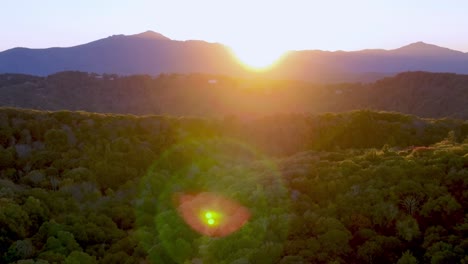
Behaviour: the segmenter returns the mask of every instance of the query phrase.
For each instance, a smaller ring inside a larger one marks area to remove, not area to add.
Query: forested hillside
[[[230,116],[218,119],[208,118],[179,118],[167,116],[137,116],[63,111],[55,112],[2,108],[0,114],[0,263],[314,263],[468,263],[468,122],[450,119],[425,119],[396,113],[364,111],[317,115],[297,114],[279,114],[245,120]],[[213,197],[230,205],[240,205],[246,216],[239,222],[228,213],[223,220],[233,222],[228,235],[203,235],[193,228],[177,200],[196,199],[197,195]],[[9,84],[20,92],[25,86],[43,85],[55,77],[30,79],[28,84]],[[121,83],[133,79],[150,83],[164,80],[144,77],[129,77],[116,80]],[[91,77],[83,77],[83,88]],[[386,87],[385,81],[374,85]],[[93,80],[98,83],[112,80]]]
[[[404,73],[369,84],[351,83],[328,85],[321,85],[295,81],[259,79],[244,79],[221,76],[196,74],[186,75],[161,75],[155,78],[148,75],[137,75],[124,77],[115,75],[101,75],[78,72],[63,72],[45,77],[38,77],[26,75],[8,74],[0,75],[0,106],[7,106],[48,110],[81,110],[93,112],[128,114],[160,114],[216,117],[235,116],[243,118],[284,113],[312,113],[339,112],[363,109],[393,111],[425,117],[438,118],[446,117],[468,119],[468,75],[437,73],[413,72]]]

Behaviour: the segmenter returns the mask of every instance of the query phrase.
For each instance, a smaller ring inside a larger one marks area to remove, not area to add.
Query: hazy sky
[[[281,1],[245,0],[185,0],[108,0],[0,0],[0,51],[18,46],[36,48],[56,46],[71,46],[88,42],[115,34],[133,34],[149,30],[153,30],[175,40],[197,39],[223,43],[239,50],[278,52],[294,49],[353,50],[369,48],[380,48],[391,49],[417,41],[422,41],[467,52],[468,48],[468,0],[333,0],[313,1],[285,0]]]

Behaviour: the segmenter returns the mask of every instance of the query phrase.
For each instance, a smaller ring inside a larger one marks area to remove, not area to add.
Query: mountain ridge
[[[127,36],[130,37],[147,38],[152,39],[158,39],[171,40],[171,39],[167,37],[162,34],[151,30],[147,30],[147,31],[141,33],[130,35]]]
[[[204,40],[198,39],[194,39],[180,40],[172,39],[158,32],[151,30],[146,30],[146,31],[134,34],[124,35],[126,34],[116,34],[105,37],[92,41],[86,43],[69,46],[58,46],[43,48],[31,48],[23,46],[14,47],[6,50],[0,51],[0,53],[10,50],[21,48],[35,50],[41,50],[53,48],[71,48],[83,45],[102,40],[113,38],[134,38],[157,39],[161,39],[182,42],[199,41],[212,44],[224,44],[216,42],[209,42]],[[306,51],[317,52],[348,53],[368,51],[393,51],[405,49],[410,48],[424,48],[431,47],[442,50],[447,50],[454,51],[460,53],[466,54],[467,52],[457,50],[440,46],[435,44],[429,43],[422,41],[417,41],[395,48],[386,49],[380,48],[370,48],[355,50],[335,50],[313,49],[288,50],[284,52],[297,52]]]
[[[279,62],[268,70],[258,73],[253,73],[235,58],[228,47],[219,43],[213,43],[200,40],[188,40],[184,41],[174,40],[154,31],[146,31],[135,35],[115,35],[87,43],[70,47],[58,47],[43,49],[15,48],[0,52],[0,73],[19,73],[43,76],[63,71],[73,70],[102,73],[113,73],[121,75],[148,74],[155,76],[162,73],[198,73],[230,75],[239,77],[256,76],[277,79],[303,80],[317,82],[369,82],[385,76],[391,76],[399,72],[412,71],[447,72],[468,74],[468,54],[458,51],[422,42],[415,42],[393,50],[375,49],[351,51],[296,50],[287,52]]]

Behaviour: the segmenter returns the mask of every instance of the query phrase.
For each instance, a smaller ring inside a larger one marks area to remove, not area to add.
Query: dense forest
[[[454,119],[424,119],[409,115],[365,110],[331,114],[277,114],[243,120],[233,115],[215,118],[175,117],[156,115],[141,116],[64,111],[52,112],[11,108],[0,108],[0,263],[285,263],[468,263],[468,122]],[[193,228],[181,200],[196,200],[197,195],[229,205],[245,216],[239,222],[235,212],[223,216],[223,221],[231,222],[229,232],[203,234]],[[17,87],[20,94],[24,88],[59,83],[61,74],[43,79],[27,76],[12,76],[6,85],[3,75],[2,86]],[[159,82],[174,77],[166,76],[155,80],[148,77],[119,77],[116,83],[135,82]],[[91,80],[88,75],[74,73],[70,76],[82,76],[83,84]],[[14,81],[20,78],[30,78],[26,84]],[[71,102],[73,98],[63,98],[56,103]],[[373,84],[385,87],[390,80]],[[96,84],[112,81],[95,79]],[[458,77],[451,75],[440,75],[447,79]],[[98,94],[105,90],[94,88]],[[395,80],[407,78],[403,74]],[[63,83],[71,83],[66,76]]]
[[[255,116],[274,115],[278,113],[307,113],[316,114],[330,112],[343,112],[362,109],[371,109],[385,111],[393,111],[430,118],[468,118],[468,75],[461,75],[445,73],[411,72],[403,73],[371,83],[315,84],[305,82],[285,80],[273,80],[257,78],[246,79],[214,75],[198,74],[162,74],[157,77],[146,75],[120,76],[109,74],[100,75],[92,73],[78,72],[63,72],[44,77],[15,74],[0,74],[0,105],[43,110],[80,110],[92,112],[127,114],[154,114],[162,115],[220,117],[232,115],[243,118]]]

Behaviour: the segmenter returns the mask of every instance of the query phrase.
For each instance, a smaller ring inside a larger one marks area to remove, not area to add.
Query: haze
[[[468,263],[468,15],[468,0],[322,0],[250,0],[112,0],[0,0],[0,227],[0,263],[42,264],[55,263],[112,264],[116,263],[215,264],[363,264]]]
[[[125,1],[94,1],[90,0],[74,1],[47,0],[42,1],[17,0],[19,1],[2,1],[2,14],[0,22],[3,26],[0,30],[1,37],[0,51],[19,46],[23,47],[40,48],[77,45],[115,34],[133,34],[152,29],[176,40],[196,39],[227,44],[243,57],[266,56],[270,58],[287,50],[317,49],[328,50],[357,50],[369,48],[393,49],[412,42],[423,41],[457,50],[468,51],[468,20],[466,16],[468,2],[460,0],[436,1],[405,1],[401,0],[391,1],[360,0],[356,1],[212,1],[208,0],[190,1],[161,1],[147,0]]]

